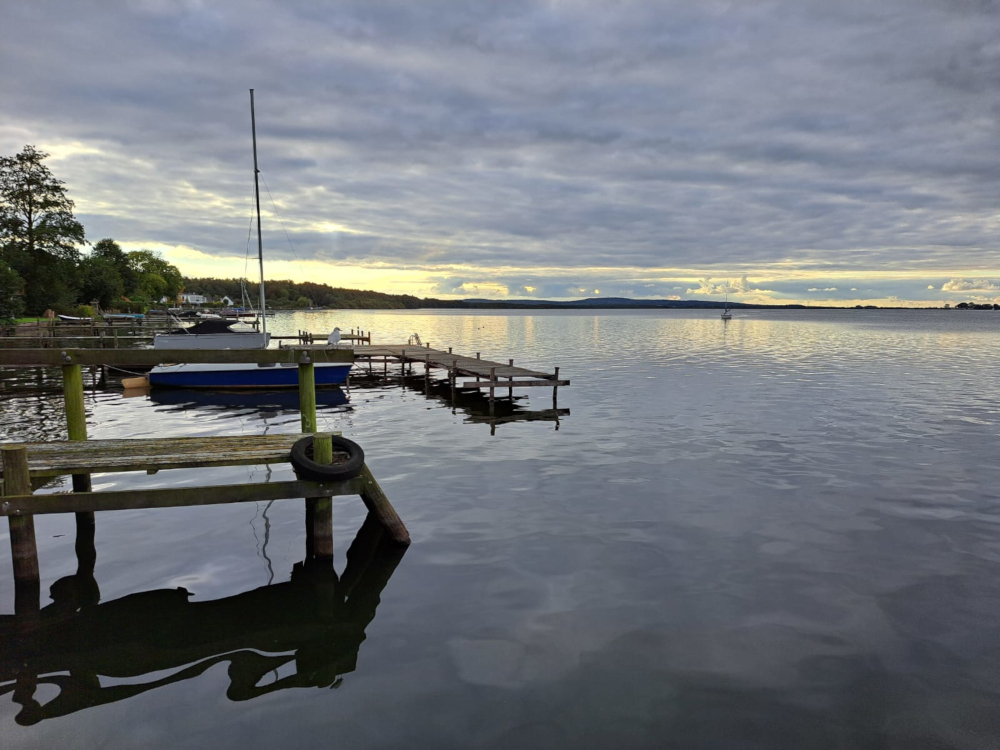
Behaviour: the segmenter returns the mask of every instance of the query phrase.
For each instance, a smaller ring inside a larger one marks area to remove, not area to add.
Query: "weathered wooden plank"
[[[96,512],[117,510],[196,506],[310,497],[326,497],[342,495],[360,495],[370,489],[363,477],[349,480],[325,483],[304,481],[292,481],[178,488],[159,488],[155,489],[38,495],[25,494],[0,496],[0,516],[17,516],[77,512]]]
[[[302,357],[314,363],[343,362],[352,362],[354,356],[351,348],[303,350],[297,347],[291,348],[256,350],[189,350],[141,349],[0,349],[0,366],[13,365],[52,366],[72,364],[89,365],[135,365],[140,366],[173,363],[248,363],[297,365]]]
[[[303,436],[299,434],[279,434],[266,436],[246,436],[224,437],[63,441],[27,444],[29,465],[32,477],[43,477],[77,473],[91,473],[205,467],[227,465],[246,465],[287,462],[291,445]]]
[[[110,332],[107,336],[101,337],[84,336],[70,337],[45,337],[40,340],[41,345],[45,348],[64,348],[113,346],[115,339]],[[38,344],[40,339],[20,336],[18,337],[0,337],[0,348],[6,349],[13,348],[26,348],[34,341]],[[120,344],[144,342],[148,343],[152,339],[153,333],[144,336],[122,335],[117,336],[117,340]]]
[[[464,381],[460,387],[464,389],[469,389],[499,387],[542,387],[565,386],[571,385],[569,380],[555,380],[546,379],[542,380],[498,380]]]

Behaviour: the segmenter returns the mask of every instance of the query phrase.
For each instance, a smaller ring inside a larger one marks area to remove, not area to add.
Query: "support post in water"
[[[400,546],[408,546],[410,542],[410,537],[407,529],[372,474],[366,464],[360,476],[363,486],[361,497],[367,508],[378,520],[383,527],[393,543]]]
[[[333,534],[332,497],[321,497],[319,498],[306,498],[305,504],[306,516],[306,559],[314,560],[333,561]],[[333,459],[332,436],[328,433],[318,433],[314,436],[313,449],[313,460],[321,464],[331,464]]]
[[[558,387],[559,373],[559,369],[557,366],[554,370],[554,374],[553,378],[556,384],[553,388],[553,409],[557,408],[557,397]]]
[[[496,368],[491,366],[490,371],[490,383],[489,396],[490,412],[492,416],[494,408],[494,403],[495,389],[494,384],[496,380]]]
[[[317,428],[315,380],[314,366],[305,353],[303,353],[298,363],[298,380],[300,401],[301,423],[301,432],[306,433],[315,433]]]
[[[68,435],[69,441],[87,441],[87,431],[82,369],[80,365],[64,364],[62,368]],[[94,512],[76,512],[76,540],[75,544],[78,561],[78,572],[92,573],[96,564],[95,531],[96,532]],[[73,474],[72,479],[73,492],[88,492],[93,491],[90,474]]]
[[[513,390],[511,385],[508,389],[508,398],[512,400],[513,398]],[[509,358],[509,367],[513,368],[514,364],[513,358]],[[508,377],[508,381],[513,382],[513,376]]]
[[[39,571],[33,515],[18,516],[12,515],[8,517],[15,589],[15,613],[19,615],[28,615],[39,610],[40,604],[40,592]],[[5,445],[0,448],[0,455],[2,455],[4,480],[3,495],[28,495],[32,494],[26,448],[22,445]]]

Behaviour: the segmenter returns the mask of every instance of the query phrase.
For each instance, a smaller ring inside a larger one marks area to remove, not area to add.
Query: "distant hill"
[[[507,309],[596,308],[604,309],[657,308],[723,308],[726,301],[633,299],[621,297],[591,298],[568,301],[538,300],[507,300],[479,299],[445,300],[341,288],[313,282],[294,282],[290,280],[272,280],[266,282],[265,288],[268,307],[272,309],[305,309],[317,307],[340,309],[403,309],[436,308]],[[241,298],[241,281],[236,279],[196,278],[184,277],[184,290],[189,293],[203,294],[214,300],[226,296],[238,302]],[[729,302],[731,308],[803,308],[803,305],[764,305]],[[249,298],[256,303],[259,288],[256,283],[246,282],[246,291]]]
[[[726,301],[692,300],[633,299],[620,297],[609,297],[605,298],[591,298],[568,301],[536,300],[509,300],[501,302],[487,299],[467,299],[462,301],[473,307],[500,307],[509,308],[513,307],[532,308],[568,308],[581,309],[592,308],[615,309],[640,308],[649,309],[665,308],[686,309],[722,308],[726,306]],[[798,304],[776,305],[748,304],[729,301],[729,308],[803,308],[806,306]]]

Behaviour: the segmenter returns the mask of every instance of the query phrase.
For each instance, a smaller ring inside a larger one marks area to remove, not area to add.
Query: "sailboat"
[[[726,305],[721,315],[721,320],[726,321],[731,320],[732,316],[729,310],[728,303],[728,292],[726,298]]]
[[[296,363],[280,364],[237,363],[233,364],[189,364],[157,365],[149,372],[148,379],[150,386],[166,386],[190,388],[292,388],[298,386],[298,368]],[[232,331],[227,322],[207,320],[191,328],[156,336],[154,340],[154,348],[201,349],[265,349],[271,340],[266,328],[266,309],[263,264],[263,249],[260,217],[259,173],[257,155],[254,104],[254,90],[250,88],[250,94],[260,281],[259,287],[260,331]],[[352,368],[352,363],[316,363],[314,368],[315,386],[343,384]]]

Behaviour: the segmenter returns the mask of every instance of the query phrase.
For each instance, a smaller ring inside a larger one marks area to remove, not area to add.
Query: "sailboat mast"
[[[258,246],[258,253],[260,272],[260,282],[259,287],[260,299],[261,333],[266,334],[265,296],[262,245],[262,238],[260,218],[259,171],[257,157],[254,100],[254,91],[251,87],[250,93],[253,147],[255,191],[257,222]]]

